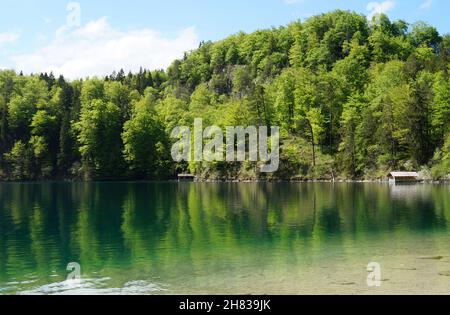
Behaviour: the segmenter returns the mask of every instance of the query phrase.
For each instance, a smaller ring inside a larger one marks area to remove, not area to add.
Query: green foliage
[[[167,163],[169,160],[168,154],[169,150],[167,137],[163,126],[158,120],[156,113],[144,98],[140,103],[137,104],[131,119],[125,123],[122,137],[124,145],[124,156],[135,176],[139,178],[146,178],[159,177],[170,173],[170,167]]]
[[[12,93],[11,99],[9,105],[8,117],[10,126],[14,129],[17,135],[24,135],[30,132],[30,125],[35,114],[38,108],[46,106],[46,102],[48,102],[48,89],[44,81],[35,76],[26,79],[24,86],[19,90]]]
[[[358,173],[357,148],[357,132],[358,128],[361,124],[362,119],[361,112],[364,105],[364,99],[358,94],[351,97],[348,102],[344,105],[344,109],[341,118],[341,143],[339,147],[339,152],[338,159],[341,170],[343,174],[352,178],[357,177]]]
[[[432,168],[432,174],[434,178],[439,179],[450,179],[450,133],[446,136],[446,140],[442,150],[440,150],[435,154],[434,161],[436,165]]]
[[[439,143],[450,130],[450,78],[442,72],[438,72],[434,84],[434,99],[431,111],[432,111],[432,115],[431,122],[432,128],[434,135],[434,141]]]
[[[15,143],[10,152],[5,154],[5,159],[8,166],[8,170],[9,176],[12,180],[26,180],[33,179],[31,167],[32,159],[32,154],[30,148],[26,144],[19,140]]]
[[[90,177],[104,179],[120,178],[123,174],[123,159],[122,155],[123,147],[121,139],[122,126],[121,123],[121,111],[118,106],[110,102],[107,103],[102,100],[96,99],[89,103],[82,105],[80,121],[76,123],[76,128],[78,132],[78,138],[79,148],[83,161],[86,178]]]

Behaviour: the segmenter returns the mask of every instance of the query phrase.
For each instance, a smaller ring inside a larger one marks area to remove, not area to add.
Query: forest
[[[431,179],[450,179],[450,35],[440,34],[435,27],[423,22],[392,21],[385,15],[378,15],[369,21],[364,15],[339,10],[271,29],[261,30],[248,34],[241,32],[217,42],[202,42],[197,49],[186,53],[182,59],[174,61],[168,69],[152,70],[141,69],[137,74],[121,70],[103,78],[94,77],[70,81],[49,73],[27,75],[11,70],[0,70],[0,181],[48,180],[150,180],[175,178],[181,172],[193,173],[201,179],[291,180],[330,179],[375,179],[385,177],[390,170],[420,171]],[[171,157],[171,132],[175,126],[191,126],[195,118],[203,118],[205,125],[230,126],[280,126],[280,168],[273,174],[261,174],[257,162],[228,163],[224,162],[174,162]]]

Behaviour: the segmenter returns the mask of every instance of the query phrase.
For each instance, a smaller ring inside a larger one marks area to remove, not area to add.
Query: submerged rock
[[[420,257],[416,259],[427,260],[441,260],[445,257],[441,256],[428,256],[424,257]]]
[[[417,268],[413,267],[399,267],[395,268],[391,268],[394,270],[409,271],[414,271],[418,270]]]
[[[356,285],[356,283],[354,282],[332,282],[331,284],[337,285],[346,286]]]

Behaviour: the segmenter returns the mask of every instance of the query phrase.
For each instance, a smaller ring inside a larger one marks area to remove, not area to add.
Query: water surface
[[[450,185],[336,184],[253,183],[243,184],[149,183],[0,183],[0,294],[317,294],[387,294],[450,293]],[[378,262],[382,269],[381,287],[367,287],[367,265],[371,262]],[[74,283],[64,282],[68,274],[66,267],[71,261],[81,264],[81,281]]]

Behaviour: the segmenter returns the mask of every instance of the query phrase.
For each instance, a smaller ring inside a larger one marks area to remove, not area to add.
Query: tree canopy
[[[411,25],[403,21],[391,21],[385,14],[368,21],[364,15],[346,11],[334,11],[281,27],[258,31],[248,34],[241,32],[217,42],[202,42],[198,49],[186,53],[182,59],[174,61],[167,70],[142,70],[133,74],[120,70],[104,78],[93,78],[69,82],[62,77],[56,78],[52,73],[26,76],[8,70],[0,71],[0,180],[21,180],[65,178],[86,179],[146,179],[174,177],[178,171],[192,171],[203,177],[226,178],[329,178],[339,176],[343,178],[377,178],[392,170],[416,170],[422,167],[430,169],[435,178],[446,178],[450,172],[448,160],[450,129],[450,35],[441,35],[433,26],[420,21]],[[281,126],[281,165],[278,173],[267,175],[257,173],[254,163],[175,163],[170,159],[171,131],[177,125],[192,125],[195,118],[203,118],[206,123],[221,126]]]

